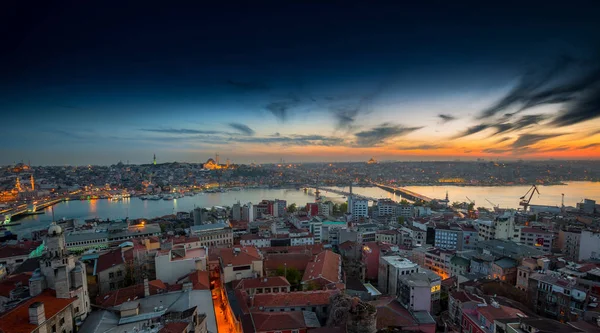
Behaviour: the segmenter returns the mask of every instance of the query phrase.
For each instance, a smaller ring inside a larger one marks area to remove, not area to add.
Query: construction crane
[[[485,200],[492,205],[492,207],[496,209],[499,208],[499,205],[497,205],[492,202],[486,198]]]
[[[475,204],[475,201],[470,199],[467,195],[466,198],[470,203]]]
[[[521,197],[520,198],[520,206],[523,206],[524,211],[527,211],[527,209],[534,194],[535,194],[536,191],[539,196],[540,194],[540,193],[536,185],[535,184]],[[529,196],[527,199],[526,197],[529,195]]]

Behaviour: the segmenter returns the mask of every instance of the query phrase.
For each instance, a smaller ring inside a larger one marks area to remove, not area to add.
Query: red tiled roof
[[[19,273],[21,274],[12,275],[1,281],[0,282],[0,296],[3,296],[9,298],[10,292],[16,288],[19,283],[23,286],[29,286],[29,280],[33,274],[31,272]]]
[[[339,271],[341,263],[341,256],[329,250],[326,250],[316,256],[313,262],[308,263],[301,282],[303,282],[320,278],[324,279],[332,283],[340,282],[340,276]]]
[[[96,267],[96,274],[97,274],[105,270],[120,264],[124,264],[124,256],[120,248],[103,254],[99,256],[97,260]]]
[[[233,266],[247,265],[251,265],[253,261],[261,260],[261,256],[256,247],[251,246],[228,248],[221,249],[220,253],[220,257],[224,266],[230,264]],[[241,250],[238,252],[235,250],[237,249]]]
[[[31,253],[32,249],[18,246],[16,245],[6,245],[8,246],[1,247],[0,250],[0,258],[7,258],[17,256],[27,256]]]
[[[261,294],[256,294],[253,301],[254,309],[257,309],[261,307],[269,308],[276,307],[303,306],[307,306],[326,305],[330,303],[330,297],[338,293],[338,290],[328,290],[326,291],[319,291],[299,292],[283,293]]]
[[[192,282],[194,291],[195,290],[209,290],[210,288],[209,275],[208,271],[200,271],[196,270],[195,272],[191,273],[188,277],[190,282]]]
[[[285,277],[279,276],[273,276],[275,277],[256,278],[252,278],[244,279],[237,281],[237,283],[234,282],[235,286],[233,287],[236,289],[248,289],[261,288],[268,287],[266,288],[277,287],[285,287],[290,286],[290,284]]]
[[[265,247],[259,249],[263,254],[278,253],[307,253],[315,255],[325,250],[323,244],[312,244],[310,245],[300,245],[292,246],[270,247]]]
[[[266,332],[299,329],[303,329],[307,327],[304,320],[304,316],[302,311],[294,311],[290,312],[268,313],[257,312],[252,314],[255,332]]]
[[[405,308],[393,297],[389,296],[370,303],[377,308],[376,321],[376,329],[385,329],[389,327],[395,327],[406,328],[419,326],[419,324],[406,308]]]
[[[116,306],[121,304],[129,300],[131,300],[144,297],[144,283],[139,284],[123,288],[112,291],[103,295],[99,295],[96,299],[96,302],[99,306],[107,308]],[[166,290],[167,286],[160,280],[149,281],[149,289],[150,295],[154,295]]]
[[[47,320],[53,317],[63,310],[73,302],[75,301],[75,298],[67,299],[56,298],[56,294],[53,290],[47,289],[40,294],[20,304],[16,307],[0,316],[0,331],[8,333],[30,333],[36,329],[37,325],[30,324],[29,317],[29,308],[33,303],[40,302],[44,304],[44,308],[45,316]]]
[[[345,241],[338,246],[340,250],[349,250],[357,246],[361,247],[360,246],[360,244],[356,242],[350,241]]]
[[[264,264],[264,269],[267,271],[271,270],[275,270],[281,267],[284,267],[284,263],[288,268],[294,268],[300,271],[304,271],[307,265],[313,258],[313,256],[309,254],[297,253],[281,253],[277,254],[268,254],[265,259]]]
[[[184,244],[188,243],[197,242],[199,241],[199,237],[195,236],[185,237],[187,236],[181,236],[177,237],[173,237],[172,239],[172,243],[173,245],[180,244]]]
[[[490,305],[483,307],[477,307],[477,311],[488,320],[492,322],[497,319],[514,318],[518,318],[517,313],[525,317],[527,316],[518,309],[501,305],[497,307]]]
[[[170,322],[165,324],[163,328],[158,332],[161,333],[180,333],[185,332],[185,331],[189,324],[185,322]]]

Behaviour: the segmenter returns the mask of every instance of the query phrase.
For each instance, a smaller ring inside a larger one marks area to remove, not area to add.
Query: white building
[[[352,204],[352,209],[351,213],[352,217],[355,222],[359,221],[362,218],[368,218],[368,200],[364,199],[352,198],[351,202]]]
[[[432,307],[434,303],[439,302],[441,293],[441,278],[434,273],[426,269],[421,268],[419,272],[415,272],[407,275],[401,275],[398,280],[399,288],[398,300],[402,304],[410,311],[432,311]]]
[[[254,205],[250,202],[249,202],[242,207],[242,212],[241,217],[243,221],[252,222],[253,222],[256,215],[254,213]]]
[[[156,278],[166,283],[173,284],[182,277],[197,270],[206,271],[207,269],[207,249],[203,247],[192,249],[187,249],[184,247],[180,247],[169,250],[164,250],[157,253],[155,257]]]
[[[579,261],[586,260],[593,258],[597,259],[600,258],[600,233],[595,233],[590,231],[585,230],[581,232],[579,244]]]
[[[419,272],[420,267],[417,264],[405,258],[398,256],[381,256],[379,260],[378,279],[378,288],[383,294],[398,295],[399,289],[399,277],[417,272]]]

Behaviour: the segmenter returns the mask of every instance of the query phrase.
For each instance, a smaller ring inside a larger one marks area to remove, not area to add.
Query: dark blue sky
[[[2,6],[3,47],[9,51],[1,54],[0,103],[7,140],[3,140],[0,164],[31,160],[33,164],[105,164],[119,161],[146,162],[155,152],[161,161],[203,161],[216,151],[237,161],[316,160],[338,160],[361,159],[374,153],[394,159],[403,136],[409,135],[423,145],[438,145],[466,127],[477,126],[476,115],[503,97],[532,66],[551,67],[562,56],[594,60],[600,29],[597,1],[525,4],[504,2],[500,5],[436,2],[418,6],[401,4],[317,4],[258,3],[221,6],[192,2],[187,5],[140,2],[41,2],[36,6],[16,1]],[[453,127],[443,126],[448,118],[439,118],[440,114],[451,115]],[[591,109],[579,123],[595,118]],[[418,155],[437,156],[435,149]]]

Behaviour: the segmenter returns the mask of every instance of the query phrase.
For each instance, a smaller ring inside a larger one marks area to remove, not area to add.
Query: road
[[[231,317],[230,313],[229,308],[226,304],[222,290],[220,287],[215,287],[211,292],[213,296],[213,305],[216,319],[217,323],[218,333],[235,333],[235,326]],[[216,294],[216,298],[214,297]]]

